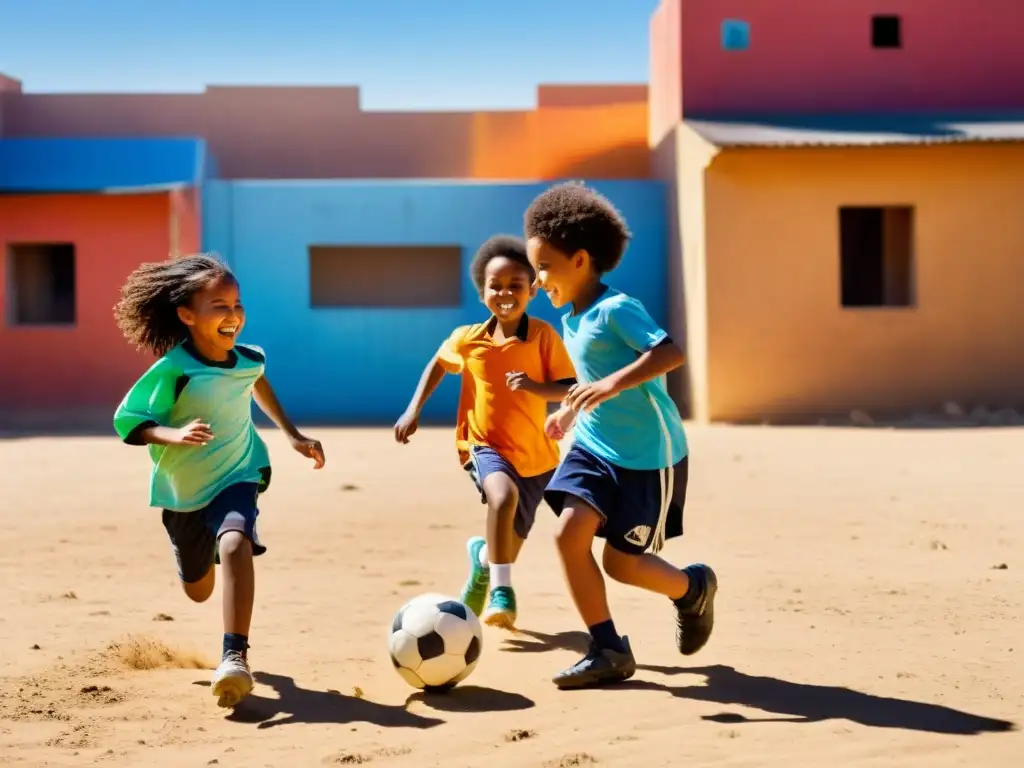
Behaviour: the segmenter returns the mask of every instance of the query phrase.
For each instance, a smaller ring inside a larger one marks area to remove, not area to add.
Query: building
[[[198,249],[201,229],[198,193],[207,169],[204,141],[197,139],[0,139],[0,241],[4,246],[4,278],[0,283],[3,329],[0,333],[0,409],[11,423],[59,423],[73,409],[78,420],[94,406],[108,406],[113,395],[139,371],[140,357],[124,343],[111,315],[125,277],[142,261],[164,259],[170,251]]]
[[[881,415],[956,402],[962,405],[1024,405],[1024,323],[1020,289],[1024,276],[1024,53],[1014,31],[1024,19],[1024,6],[1007,0],[976,3],[965,0],[820,3],[807,0],[664,0],[651,22],[650,136],[655,174],[669,186],[673,334],[686,339],[689,364],[676,392],[697,420],[799,422],[864,409]]]
[[[655,316],[667,322],[665,185],[650,178],[646,86],[541,86],[534,110],[474,113],[391,113],[362,111],[357,88],[207,88],[203,93],[163,95],[82,95],[25,93],[8,77],[0,101],[0,169],[25,146],[37,146],[40,158],[55,147],[76,148],[78,164],[107,169],[111,157],[129,148],[156,157],[181,137],[195,137],[210,158],[192,186],[158,198],[145,194],[96,197],[95,191],[114,185],[107,177],[88,184],[64,177],[52,163],[15,164],[31,189],[6,186],[0,200],[0,242],[6,246],[6,274],[25,271],[24,263],[41,263],[40,249],[62,244],[62,274],[73,275],[74,316],[40,318],[31,328],[11,319],[23,303],[0,292],[8,321],[0,335],[0,351],[10,363],[0,376],[0,424],[63,422],[68,411],[98,413],[102,424],[132,381],[153,359],[130,349],[116,330],[111,310],[125,276],[137,264],[200,248],[221,254],[239,276],[249,317],[243,338],[266,348],[269,376],[293,418],[341,423],[393,423],[406,405],[425,364],[454,326],[479,320],[483,311],[467,271],[472,254],[492,233],[521,233],[523,212],[531,199],[555,178],[586,178],[611,197],[629,217],[636,236],[628,264],[616,279],[642,298]],[[450,421],[458,394],[457,383],[447,380],[432,399],[424,419]],[[558,316],[542,296],[530,312],[557,324]],[[171,216],[191,235],[172,237]],[[89,222],[89,231],[62,226],[65,220]],[[151,233],[143,242],[130,234],[137,230]],[[64,294],[72,293],[72,278],[64,277]]]

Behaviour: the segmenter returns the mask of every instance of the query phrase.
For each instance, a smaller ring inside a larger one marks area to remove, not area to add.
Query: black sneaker
[[[686,569],[688,576],[702,580],[701,591],[694,603],[684,608],[676,605],[677,615],[676,639],[678,650],[684,655],[691,655],[696,653],[709,641],[714,625],[714,600],[717,589],[717,578],[715,572],[709,566],[702,564],[694,564]]]
[[[592,639],[585,657],[569,668],[557,674],[553,679],[554,684],[562,689],[580,688],[624,681],[633,676],[636,670],[636,664],[627,636],[622,636],[622,642],[626,652],[620,652],[610,649],[598,647]]]

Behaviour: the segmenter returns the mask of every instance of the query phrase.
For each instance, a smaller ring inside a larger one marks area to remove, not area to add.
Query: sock
[[[478,559],[479,565],[483,568],[488,568],[489,564],[489,560],[488,558],[489,552],[486,543],[481,548],[479,552]]]
[[[223,655],[225,655],[230,651],[235,651],[240,653],[245,657],[248,647],[248,640],[247,636],[230,633],[225,633],[223,637]]]
[[[615,628],[613,621],[611,619],[588,628],[589,632],[599,647],[612,650],[619,652],[624,652],[625,648]]]
[[[684,610],[690,608],[702,594],[704,585],[704,576],[700,569],[691,565],[682,570],[688,575],[688,590],[683,596],[673,601],[676,607]]]
[[[511,564],[497,564],[491,563],[489,567],[490,571],[490,584],[491,588],[502,586],[507,587],[511,587]]]

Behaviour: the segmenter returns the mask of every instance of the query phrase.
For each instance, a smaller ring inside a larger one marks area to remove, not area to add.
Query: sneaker
[[[717,590],[717,578],[715,573],[709,566],[697,563],[685,569],[689,577],[698,579],[702,582],[700,595],[693,604],[685,608],[676,606],[677,616],[676,625],[676,641],[679,652],[684,655],[691,655],[703,648],[710,638],[714,624],[714,600]]]
[[[212,681],[212,694],[217,697],[219,706],[228,708],[233,707],[252,691],[254,683],[252,675],[245,655],[237,651],[228,651],[214,673]]]
[[[624,635],[621,640],[626,651],[620,652],[605,648],[600,648],[592,639],[586,656],[571,667],[557,674],[552,680],[559,689],[571,689],[626,681],[635,674],[636,664],[628,638]]]
[[[476,616],[480,616],[483,610],[489,587],[490,576],[488,568],[481,566],[479,556],[482,549],[485,545],[485,539],[481,537],[472,537],[467,543],[467,551],[470,563],[470,573],[462,589],[460,599]]]
[[[491,626],[510,630],[514,629],[517,616],[515,590],[510,586],[499,586],[493,588],[490,593],[488,605],[483,618],[484,623]]]

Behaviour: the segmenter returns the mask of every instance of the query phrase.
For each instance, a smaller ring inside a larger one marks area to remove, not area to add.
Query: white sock
[[[488,555],[488,548],[486,542],[481,548],[478,555],[478,561],[479,565],[483,568],[488,568],[489,564]]]
[[[492,563],[490,566],[490,584],[491,588],[498,587],[511,587],[511,564],[496,564]]]

